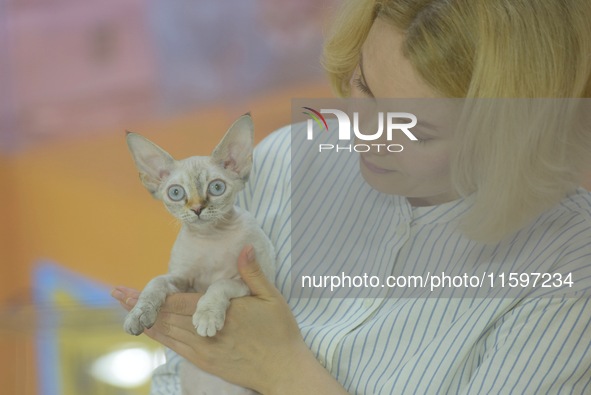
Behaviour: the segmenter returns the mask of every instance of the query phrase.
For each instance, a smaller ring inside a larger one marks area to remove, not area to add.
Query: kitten
[[[181,222],[182,226],[171,252],[168,273],[157,277],[150,281],[141,293],[137,303],[124,320],[124,328],[129,334],[138,335],[154,324],[159,309],[169,294],[194,291],[204,293],[198,302],[193,317],[193,323],[198,335],[213,337],[223,326],[227,309],[232,298],[249,295],[250,291],[241,279],[237,267],[237,258],[245,245],[252,244],[257,260],[267,278],[273,281],[275,272],[275,253],[272,244],[251,214],[234,205],[237,193],[244,188],[252,166],[253,137],[254,129],[250,114],[240,117],[230,128],[210,156],[196,156],[180,160],[176,160],[164,150],[138,134],[128,133],[127,142],[143,184],[154,197],[162,201],[169,212]]]

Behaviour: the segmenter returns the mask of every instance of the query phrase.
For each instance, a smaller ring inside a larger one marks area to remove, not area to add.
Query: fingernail
[[[125,300],[125,304],[131,306],[135,306],[138,300],[137,298],[128,298]]]
[[[112,289],[110,295],[113,297],[118,300],[122,300],[124,296],[123,292],[122,292],[117,289]]]
[[[253,262],[255,259],[255,252],[253,247],[251,246],[249,246],[247,252],[247,258],[249,262]]]

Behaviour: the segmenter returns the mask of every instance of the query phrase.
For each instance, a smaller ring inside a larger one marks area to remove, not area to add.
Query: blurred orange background
[[[47,261],[105,286],[123,284],[141,289],[149,279],[166,271],[169,250],[179,229],[167,212],[142,188],[125,143],[125,129],[144,134],[178,158],[194,155],[208,155],[236,117],[250,110],[254,118],[256,141],[291,121],[291,98],[332,96],[319,61],[326,18],[337,0],[238,0],[222,1],[212,0],[164,2],[151,0],[58,1],[20,0],[0,0],[0,247],[0,379],[3,394],[54,393],[40,385],[40,362],[36,336],[45,329],[34,303],[34,273],[39,262]],[[63,372],[55,379],[61,382],[61,393],[76,393],[76,387],[64,382],[71,376]],[[140,392],[107,386],[92,393],[134,394]],[[90,347],[92,329],[81,324],[76,327]],[[111,331],[123,332],[119,324]],[[65,340],[55,339],[60,348]]]
[[[291,121],[291,98],[332,97],[319,60],[327,20],[339,0],[179,0],[170,2],[151,0],[18,0],[0,0],[0,380],[3,395],[55,394],[43,386],[40,377],[45,362],[39,357],[38,336],[50,325],[40,321],[39,310],[46,308],[34,304],[35,286],[32,278],[40,262],[51,261],[61,268],[104,285],[106,295],[110,286],[121,284],[141,289],[151,278],[166,271],[169,251],[179,228],[172,218],[142,187],[125,143],[125,129],[143,134],[177,157],[208,155],[230,125],[240,115],[250,110],[254,118],[256,141]],[[105,384],[80,392],[92,380],[85,369],[75,369],[63,359],[73,350],[93,352],[128,338],[119,324],[97,328],[95,322],[102,315],[83,304],[72,310],[78,318],[65,337],[56,335],[55,344],[61,354],[57,379],[63,394],[145,394],[148,388],[127,389]],[[59,296],[58,308],[72,302]]]

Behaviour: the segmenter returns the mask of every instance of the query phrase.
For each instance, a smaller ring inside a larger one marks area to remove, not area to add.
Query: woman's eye
[[[169,198],[173,201],[180,201],[184,199],[186,194],[184,188],[179,185],[173,185],[168,188],[167,194]]]
[[[224,193],[226,188],[226,184],[223,181],[219,180],[214,180],[209,184],[208,189],[209,194],[213,195],[214,196],[218,196]]]
[[[353,78],[353,84],[364,94],[368,96],[373,97],[373,95],[371,91],[363,81],[360,76]]]

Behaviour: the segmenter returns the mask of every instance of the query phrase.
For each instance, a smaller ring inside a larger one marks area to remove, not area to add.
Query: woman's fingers
[[[195,293],[183,293],[181,294],[173,294],[168,296],[164,304],[160,307],[160,311],[180,314],[183,315],[193,315],[195,311],[197,303],[201,294]],[[121,286],[119,286],[112,289],[111,294],[121,305],[125,309],[129,311],[136,305],[140,292],[134,289]]]
[[[219,341],[214,337],[203,337],[198,335],[193,325],[191,316],[172,313],[160,312],[157,321],[153,327],[144,331],[145,334],[154,340],[173,350],[180,355],[198,365],[202,368],[207,367],[202,364],[211,359],[212,346]]]
[[[128,299],[133,299],[137,300],[139,297],[140,293],[139,291],[135,289],[122,286],[117,286],[111,290],[111,296],[112,296],[116,299],[121,302],[125,302]]]
[[[174,313],[187,316],[192,316],[195,312],[198,301],[202,294],[196,293],[181,293],[179,294],[175,294],[169,295],[166,299],[165,303],[161,306],[160,310],[161,312]]]
[[[115,298],[125,310],[130,311],[134,307],[137,302],[140,292],[134,289],[120,286],[118,286],[111,290],[111,296]]]
[[[181,315],[170,313],[159,312],[157,320],[153,326],[144,332],[151,337],[170,337],[182,342],[189,343],[195,340],[195,331],[190,318],[185,315]]]

